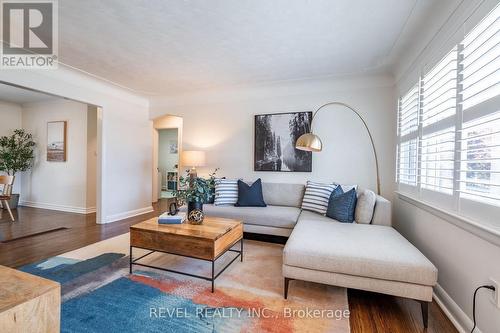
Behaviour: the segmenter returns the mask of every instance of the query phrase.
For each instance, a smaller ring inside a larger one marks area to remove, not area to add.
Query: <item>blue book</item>
[[[165,212],[158,217],[158,223],[161,224],[182,224],[185,220],[185,213],[179,213],[176,215],[169,215],[168,212]]]

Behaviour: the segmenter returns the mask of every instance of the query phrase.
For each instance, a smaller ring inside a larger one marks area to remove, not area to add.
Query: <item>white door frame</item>
[[[105,206],[104,201],[105,197],[103,196],[104,190],[104,173],[103,173],[105,161],[104,154],[105,147],[103,137],[103,108],[98,106],[97,109],[97,154],[96,177],[96,223],[101,224],[106,223],[105,219],[104,208]]]

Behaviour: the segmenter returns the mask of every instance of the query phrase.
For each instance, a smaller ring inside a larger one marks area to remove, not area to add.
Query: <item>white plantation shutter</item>
[[[500,6],[498,6],[466,36],[462,43],[463,49],[462,53],[463,57],[462,64],[463,68],[462,73],[463,78],[461,82],[463,89],[462,93],[463,99],[463,107],[464,111],[472,110],[472,107],[500,95]],[[496,105],[498,109],[498,98]],[[490,109],[489,111],[499,111]]]
[[[454,128],[450,128],[438,132],[422,136],[421,177],[421,187],[427,189],[441,192],[452,195],[453,193],[454,159],[455,149],[454,151],[455,139],[455,133]]]
[[[500,7],[497,7],[467,35],[462,43],[462,94],[463,126],[460,136],[461,149],[460,154],[459,186],[460,198],[500,206]]]
[[[500,215],[500,5],[498,5],[457,45],[432,68],[424,72],[417,85],[399,99],[397,169],[397,179],[401,191],[408,189],[407,185],[413,185],[422,199],[453,210],[462,215],[474,218],[499,227],[500,223],[495,217]]]
[[[417,186],[417,151],[418,147],[417,143],[419,120],[419,85],[417,84],[412,88],[403,96],[399,100],[398,123],[398,130],[399,142],[397,154],[397,180],[401,183],[414,186]]]
[[[416,132],[418,128],[419,90],[418,83],[406,94],[400,98],[399,105],[399,132],[401,136],[403,136],[413,132]]]
[[[398,176],[399,182],[404,184],[416,186],[417,182],[417,140],[416,138],[401,143],[399,147],[398,156]]]
[[[462,145],[460,166],[460,196],[467,199],[474,200],[496,205],[500,205],[500,111],[493,114],[471,121],[465,123],[462,133]]]
[[[455,123],[457,99],[457,70],[458,54],[456,46],[436,65],[423,76],[422,83],[422,131],[420,157],[420,171],[421,175],[420,182],[421,188],[451,195],[453,194],[455,147]]]
[[[438,122],[449,117],[455,116],[456,110],[457,84],[457,61],[458,59],[457,48],[455,48],[447,55],[432,69],[423,77],[423,94],[422,103],[423,107],[422,118],[424,127]]]

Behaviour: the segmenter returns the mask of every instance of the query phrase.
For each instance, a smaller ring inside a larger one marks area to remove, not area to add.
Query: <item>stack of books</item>
[[[168,212],[165,212],[158,217],[158,223],[161,224],[181,224],[185,221],[186,217],[186,213],[179,213],[175,215],[171,215],[170,216]]]

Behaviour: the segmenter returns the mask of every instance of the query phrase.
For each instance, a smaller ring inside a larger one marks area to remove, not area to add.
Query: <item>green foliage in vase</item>
[[[209,174],[209,178],[206,179],[201,177],[191,178],[190,170],[186,170],[186,176],[181,176],[179,179],[179,184],[178,189],[173,191],[173,195],[177,198],[178,202],[181,203],[194,202],[205,203],[209,201],[212,194],[212,189],[215,188],[215,176],[219,168],[216,168],[213,172]]]
[[[34,151],[36,144],[33,140],[33,136],[22,129],[16,129],[11,136],[4,136],[0,137],[0,171],[4,171],[9,175],[14,175],[18,172],[27,171],[33,166],[34,156],[35,158]]]

